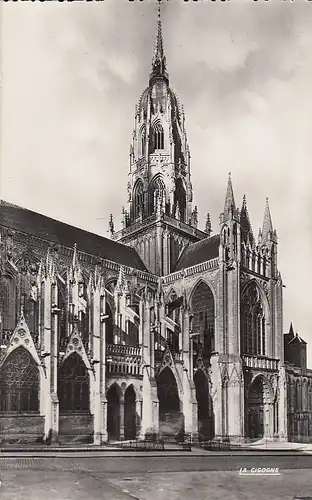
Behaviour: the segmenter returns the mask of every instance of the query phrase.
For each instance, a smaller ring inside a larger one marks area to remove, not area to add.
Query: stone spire
[[[225,200],[224,211],[223,213],[224,217],[224,221],[227,221],[230,217],[231,219],[232,211],[233,213],[236,209],[235,201],[234,196],[231,178],[231,173],[229,173],[228,183],[227,188]]]
[[[240,213],[241,235],[242,241],[246,244],[248,239],[250,243],[252,246],[254,242],[254,238],[251,224],[248,210],[247,205],[246,195],[244,195],[243,198],[242,207]]]
[[[270,238],[270,235],[274,234],[273,233],[273,227],[272,222],[269,205],[268,198],[266,200],[266,204],[264,216],[262,231],[262,243],[264,244],[268,242]]]
[[[167,71],[166,62],[166,58],[164,53],[163,42],[162,28],[160,10],[160,2],[158,8],[158,17],[156,39],[154,53],[152,61],[152,69],[150,75],[150,83],[154,78],[161,77],[165,78],[168,82],[169,76]]]

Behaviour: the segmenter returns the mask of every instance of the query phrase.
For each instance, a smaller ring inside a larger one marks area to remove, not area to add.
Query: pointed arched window
[[[162,125],[158,122],[153,126],[153,147],[154,151],[156,150],[160,150],[164,149],[164,133]]]
[[[144,157],[145,156],[146,140],[146,130],[145,126],[143,126],[140,133],[140,138],[139,151],[139,155],[140,157]]]
[[[89,375],[86,367],[81,357],[77,353],[73,353],[67,358],[61,366],[59,371],[58,392],[60,412],[85,411],[89,411]]]
[[[12,412],[14,413],[35,412],[39,412],[39,371],[36,363],[29,351],[21,347],[17,347],[8,357],[1,368],[0,375],[0,413]]]
[[[16,284],[13,278],[9,276],[2,276],[0,279],[0,309],[2,325],[2,330],[12,330],[16,327]]]
[[[241,328],[242,350],[242,354],[265,355],[266,347],[265,336],[266,338],[265,323],[265,314],[260,292],[256,283],[252,282],[247,286],[242,295],[241,312]]]
[[[133,198],[134,202],[134,218],[136,218],[143,214],[144,210],[144,195],[143,184],[141,180],[139,180],[136,184],[134,190],[134,194]]]

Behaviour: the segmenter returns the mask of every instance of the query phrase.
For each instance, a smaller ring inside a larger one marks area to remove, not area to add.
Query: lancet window
[[[164,133],[162,125],[160,123],[156,123],[153,127],[153,150],[160,150],[164,149]]]
[[[0,279],[0,303],[1,325],[3,330],[12,330],[16,327],[16,284],[13,278],[9,276],[2,276]]]
[[[260,355],[266,355],[266,326],[265,313],[259,289],[257,285],[254,282],[248,285],[243,294],[241,308],[241,324],[242,352],[245,354]]]
[[[142,181],[138,181],[134,189],[134,217],[136,218],[140,216],[144,211],[144,196],[143,185]]]

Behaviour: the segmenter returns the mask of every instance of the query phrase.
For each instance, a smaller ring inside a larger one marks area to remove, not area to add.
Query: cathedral
[[[306,344],[291,326],[288,334],[283,332],[283,282],[278,266],[278,238],[272,222],[268,200],[265,205],[262,229],[255,236],[249,217],[246,198],[237,206],[230,175],[218,229],[213,236],[208,213],[204,230],[198,227],[198,211],[193,202],[190,155],[184,110],[170,84],[164,49],[161,20],[158,16],[156,41],[148,84],[135,108],[133,133],[130,148],[127,184],[128,206],[122,210],[122,228],[117,231],[110,216],[110,239],[96,235],[2,200],[0,210],[0,443],[89,443],[95,445],[133,440],[170,439],[182,441],[186,435],[194,442],[215,440],[239,442],[261,439],[312,441],[312,371],[306,367]]]

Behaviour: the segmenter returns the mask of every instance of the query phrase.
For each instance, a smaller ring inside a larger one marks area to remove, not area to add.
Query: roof
[[[41,239],[61,245],[72,249],[76,243],[77,249],[88,254],[115,262],[119,264],[145,271],[146,269],[141,259],[134,249],[106,238],[56,220],[46,216],[6,202],[1,200],[0,207],[0,226],[10,227],[13,230],[32,235]]]
[[[301,343],[306,344],[306,342],[297,334],[296,334],[293,339],[288,342],[288,344],[295,343]]]
[[[209,238],[206,238],[198,242],[192,244],[186,247],[182,253],[177,263],[174,271],[178,271],[212,259],[219,256],[220,235],[215,235]]]

